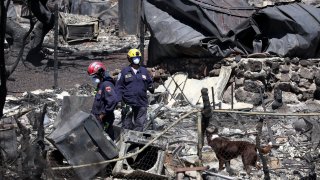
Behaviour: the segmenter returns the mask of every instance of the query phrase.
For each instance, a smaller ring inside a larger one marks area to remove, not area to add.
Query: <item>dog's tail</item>
[[[273,148],[272,142],[269,142],[268,145],[267,145],[263,147],[261,147],[261,153],[264,154],[269,154],[267,153],[271,152],[272,146]]]

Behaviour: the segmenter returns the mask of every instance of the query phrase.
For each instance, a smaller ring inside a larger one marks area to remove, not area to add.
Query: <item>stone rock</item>
[[[299,83],[300,79],[300,77],[298,73],[297,72],[293,72],[290,74],[291,78],[290,76],[291,81]]]
[[[300,65],[304,67],[309,67],[311,64],[312,63],[308,60],[300,60]]]
[[[279,82],[281,83],[277,83],[275,86],[275,88],[278,88],[283,91],[290,92],[291,88],[291,86],[289,82]]]
[[[259,93],[255,93],[246,91],[245,92],[244,87],[243,87],[236,89],[235,93],[235,97],[238,102],[244,102],[252,104],[258,106],[259,104],[260,106],[262,102],[262,98],[261,98]]]
[[[223,97],[223,102],[227,103],[231,103],[231,97],[232,99],[231,94],[231,88],[232,86],[231,85],[229,86],[228,87],[224,92]],[[234,98],[234,102],[237,102],[235,100]]]
[[[298,86],[300,87],[309,88],[311,84],[307,79],[302,78],[299,83]]]
[[[301,69],[300,67],[299,73],[300,77],[307,79],[313,79],[314,78],[314,74],[312,70],[308,69],[309,68],[302,67]]]
[[[299,103],[299,101],[296,95],[290,92],[283,92],[282,97],[283,95],[283,102],[286,104],[294,104]]]
[[[266,73],[264,70],[259,71],[261,72],[254,72],[248,71],[244,72],[244,77],[247,79],[258,80],[262,80],[266,79],[267,74]]]
[[[241,68],[236,68],[235,71],[235,76],[237,76],[239,78],[244,77],[244,70],[239,69]]]
[[[305,101],[309,99],[313,99],[314,93],[314,91],[312,90],[301,90],[301,92],[302,96],[298,96],[298,100],[301,101]]]
[[[290,67],[287,65],[280,65],[280,72],[283,73],[289,73]]]
[[[248,65],[250,71],[255,72],[260,72],[262,69],[262,63],[261,61],[253,60],[249,59],[251,60],[249,60],[247,65]]]
[[[297,71],[301,68],[297,65],[295,65],[291,64],[291,70],[293,71]]]
[[[308,121],[303,118],[299,118],[299,119],[294,121],[293,124],[292,123],[294,129],[299,132],[304,132],[309,129],[312,128],[312,124]]]
[[[219,63],[217,63],[213,65],[213,69],[220,69],[221,68],[221,64]]]
[[[291,61],[289,57],[285,57],[284,60],[284,61],[286,65],[290,65]]]
[[[318,86],[320,86],[320,70],[318,71],[316,71],[315,76],[315,84]]]
[[[272,62],[271,64],[271,68],[273,73],[278,74],[279,73],[279,69],[280,65],[278,62]]]
[[[263,93],[265,89],[264,84],[260,81],[245,80],[244,83],[244,90],[247,91],[255,93],[260,93],[260,88],[262,93]]]
[[[290,78],[289,74],[284,74],[280,73],[282,74],[277,74],[276,77],[280,82],[290,82]]]
[[[299,94],[301,92],[300,88],[299,88],[297,83],[293,82],[290,83],[291,91],[292,92],[296,94]]]
[[[296,64],[296,65],[299,64],[299,60],[300,62],[299,58],[296,57],[291,59],[291,63]]]
[[[235,77],[235,88],[237,88],[241,86],[243,86],[244,82],[244,78],[241,78]]]
[[[316,86],[316,91],[315,89],[313,98],[317,100],[320,100],[320,87],[318,86]]]
[[[210,77],[219,76],[220,73],[220,69],[214,69],[210,71],[209,74]]]
[[[282,96],[282,92],[279,88],[275,88],[274,91],[274,100],[272,104],[272,108],[273,110],[277,109],[283,105]]]

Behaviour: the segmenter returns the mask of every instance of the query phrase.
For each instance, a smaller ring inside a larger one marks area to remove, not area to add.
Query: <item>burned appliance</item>
[[[78,111],[71,117],[60,122],[56,129],[47,137],[52,144],[54,144],[68,162],[69,164],[74,166],[77,165],[95,163],[107,160],[112,159],[118,156],[118,150],[116,146],[107,134],[104,134],[101,126],[94,116],[90,114],[86,113],[82,111]],[[100,171],[108,165],[106,164],[101,164],[97,165],[92,165],[87,167],[77,168],[74,169],[79,179],[90,179]]]
[[[163,165],[165,156],[165,150],[167,146],[167,139],[164,138],[160,138],[145,149],[140,153],[136,155],[126,159],[117,162],[113,171],[114,177],[119,177],[129,179],[167,179],[166,176],[161,175],[163,169]],[[130,154],[135,153],[145,146],[149,141],[155,138],[157,134],[153,131],[140,132],[128,130],[128,131],[123,133],[119,145],[120,149],[119,154],[120,157],[127,156]]]

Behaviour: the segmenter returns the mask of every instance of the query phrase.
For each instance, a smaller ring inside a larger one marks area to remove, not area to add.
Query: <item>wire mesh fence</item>
[[[214,166],[221,170],[226,169],[230,176],[246,177],[249,173],[251,178],[292,179],[297,179],[306,178],[313,179],[320,171],[320,167],[316,166],[320,163],[319,148],[320,137],[319,134],[320,116],[309,114],[293,114],[289,115],[265,114],[249,114],[233,112],[213,112],[209,127],[218,129],[218,131],[213,133],[212,128],[207,139],[208,144],[214,150],[219,163]]]

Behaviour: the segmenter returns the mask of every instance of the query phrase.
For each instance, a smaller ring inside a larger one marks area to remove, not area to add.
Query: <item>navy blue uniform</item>
[[[99,83],[97,89],[98,90],[95,96],[94,102],[93,104],[91,113],[94,114],[97,119],[100,120],[99,115],[104,114],[105,114],[104,118],[102,120],[102,125],[105,129],[106,133],[107,132],[111,139],[114,139],[113,124],[115,118],[114,115],[114,110],[118,102],[118,100],[113,81],[110,77],[105,77],[103,82]]]
[[[119,75],[116,85],[116,91],[118,95],[118,98],[123,100],[125,104],[131,106],[133,114],[131,114],[123,119],[122,126],[123,128],[130,129],[138,131],[143,131],[143,126],[147,119],[147,107],[148,105],[147,90],[153,91],[153,82],[146,68],[140,66],[137,70],[136,75],[131,66],[128,66],[123,69]],[[132,115],[134,120],[134,124],[132,121]]]

